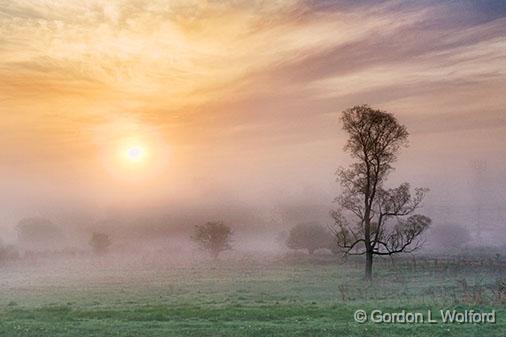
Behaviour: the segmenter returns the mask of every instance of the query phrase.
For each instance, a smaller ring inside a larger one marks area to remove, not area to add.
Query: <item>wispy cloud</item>
[[[202,144],[214,137],[226,142],[240,135],[253,138],[251,125],[269,140],[282,128],[291,143],[296,137],[302,142],[328,137],[331,131],[319,132],[328,122],[327,114],[356,103],[378,104],[415,119],[428,112],[453,113],[459,109],[465,111],[459,124],[477,125],[468,115],[477,110],[501,124],[505,98],[496,96],[498,86],[505,84],[506,54],[506,9],[498,2],[385,1],[170,1],[29,1],[0,1],[0,112],[11,133],[4,141],[28,144],[27,134],[50,143],[46,148],[59,149],[58,134],[70,143],[83,144],[98,122],[108,123],[115,116],[124,115],[165,128],[182,144]],[[28,125],[35,120],[44,120],[53,126],[49,135],[47,129]],[[66,129],[83,130],[66,136]],[[463,96],[455,88],[464,88],[467,95]],[[280,146],[286,141],[276,136]]]

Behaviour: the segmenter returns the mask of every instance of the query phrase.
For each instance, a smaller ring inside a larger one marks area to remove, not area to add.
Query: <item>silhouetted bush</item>
[[[299,224],[293,227],[288,234],[288,238],[286,242],[287,246],[291,249],[307,249],[309,254],[313,254],[315,250],[326,248],[332,248],[332,234],[322,226],[315,224],[311,224],[305,223],[303,224]]]
[[[107,234],[94,232],[90,241],[90,245],[93,249],[95,253],[100,255],[106,253],[108,249],[112,242]]]

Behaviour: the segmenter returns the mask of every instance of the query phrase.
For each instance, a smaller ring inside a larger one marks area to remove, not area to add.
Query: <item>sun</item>
[[[144,157],[145,156],[145,152],[144,148],[138,145],[134,146],[130,146],[132,147],[127,148],[126,153],[128,159],[133,162],[137,162],[141,161]]]
[[[138,121],[127,119],[115,119],[113,123],[104,124],[102,127],[97,129],[97,138],[100,142],[100,146],[98,147],[101,151],[100,155],[101,163],[106,172],[116,182],[130,186],[136,186],[140,188],[143,183],[155,183],[160,176],[166,174],[172,152],[169,146],[168,140],[164,135],[160,133],[159,129],[147,124],[142,123]]]

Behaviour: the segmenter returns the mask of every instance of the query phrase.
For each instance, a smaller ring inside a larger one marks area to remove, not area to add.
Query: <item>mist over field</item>
[[[274,238],[280,233],[299,223],[314,222],[326,226],[333,224],[329,211],[335,207],[333,201],[339,190],[334,173],[335,169],[329,168],[326,182],[310,184],[307,179],[295,179],[289,182],[278,181],[288,187],[284,190],[272,191],[280,188],[266,183],[265,191],[254,192],[248,187],[252,183],[247,180],[236,183],[241,185],[235,193],[223,192],[227,187],[216,187],[206,193],[180,200],[175,196],[169,197],[167,202],[158,201],[152,205],[140,195],[125,196],[127,200],[122,206],[114,201],[101,201],[101,194],[92,200],[94,194],[86,195],[77,188],[64,192],[55,186],[56,192],[48,187],[40,187],[38,191],[14,189],[12,193],[4,193],[3,207],[2,238],[4,242],[16,244],[18,235],[16,227],[23,218],[40,217],[50,220],[63,234],[58,240],[48,243],[47,249],[77,246],[85,249],[89,235],[94,231],[103,231],[109,233],[118,241],[143,241],[142,245],[136,245],[136,249],[147,248],[163,240],[184,241],[188,238],[194,226],[207,221],[220,220],[232,226],[237,233],[237,239],[246,243],[237,245],[236,249],[247,248],[254,251],[254,242],[258,242],[260,251],[280,249]],[[442,182],[436,181],[445,172],[441,169],[437,176],[433,171],[423,174],[403,168],[410,163],[401,159],[392,180],[412,179],[420,186],[428,186],[431,190],[424,205],[424,210],[433,217],[435,223],[428,234],[427,246],[451,248],[446,243],[456,231],[467,233],[467,239],[458,246],[489,246],[500,247],[504,245],[504,231],[505,209],[502,204],[505,197],[504,178],[499,171],[501,165],[494,166],[486,165],[487,161],[469,161],[462,167],[451,165],[456,174]],[[410,149],[404,150],[404,158],[414,151],[412,142]],[[201,184],[195,184],[194,190],[207,189]],[[336,153],[343,146],[336,146]],[[177,236],[180,240],[171,240]]]

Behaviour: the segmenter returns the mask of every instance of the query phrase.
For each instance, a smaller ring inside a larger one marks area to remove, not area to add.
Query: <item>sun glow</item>
[[[145,155],[145,151],[143,147],[137,145],[135,146],[129,147],[127,150],[127,157],[130,161],[134,162],[138,162],[142,160],[143,159]]]
[[[167,176],[167,170],[169,162],[172,157],[168,141],[157,127],[139,120],[128,117],[118,117],[105,122],[101,124],[93,129],[93,134],[98,146],[101,151],[100,156],[102,167],[109,177],[114,178],[110,181],[122,184],[122,188],[126,186],[136,186],[140,188],[146,188],[148,183],[156,183],[159,179],[161,175]]]

